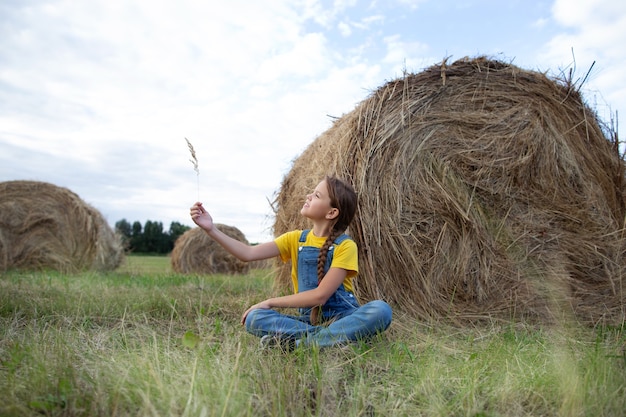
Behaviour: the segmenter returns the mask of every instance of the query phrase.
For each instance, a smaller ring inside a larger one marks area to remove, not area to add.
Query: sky
[[[192,226],[188,207],[200,199],[218,223],[236,226],[253,243],[271,239],[273,220],[271,203],[292,163],[338,117],[350,112],[376,89],[407,72],[417,73],[444,60],[484,55],[553,77],[573,71],[574,79],[585,80],[581,92],[603,121],[617,120],[626,110],[626,2],[621,0],[369,0],[271,0],[263,1],[241,0],[0,0],[0,181],[23,180],[44,181],[70,189],[101,212],[111,226],[122,219],[132,222],[159,221],[167,232],[172,221]],[[185,137],[193,144],[198,162],[198,175],[194,169]],[[625,137],[618,123],[619,138]]]

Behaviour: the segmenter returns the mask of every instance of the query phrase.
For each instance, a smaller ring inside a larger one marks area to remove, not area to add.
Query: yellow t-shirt
[[[334,252],[331,267],[346,269],[348,272],[343,284],[345,289],[350,292],[353,292],[352,280],[358,274],[358,252],[356,244],[352,239],[346,239],[333,249]],[[291,276],[294,288],[294,292],[298,293],[297,265],[298,249],[301,244],[299,241],[302,230],[295,230],[281,235],[274,240],[278,247],[280,252],[280,257],[283,262],[292,261]],[[302,246],[309,246],[321,248],[326,240],[326,237],[320,237],[314,236],[312,229],[308,234],[305,242],[302,242]]]

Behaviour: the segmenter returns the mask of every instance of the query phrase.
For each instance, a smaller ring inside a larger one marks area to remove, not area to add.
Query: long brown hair
[[[321,248],[318,256],[317,265],[318,283],[324,278],[324,267],[326,262],[329,249],[335,239],[343,233],[348,227],[355,215],[357,206],[357,195],[353,187],[348,183],[334,176],[326,176],[325,180],[329,194],[331,207],[338,209],[339,213],[324,244]]]

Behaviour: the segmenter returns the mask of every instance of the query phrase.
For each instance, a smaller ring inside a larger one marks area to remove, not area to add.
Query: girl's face
[[[328,191],[327,185],[325,180],[322,180],[316,187],[313,192],[307,195],[305,202],[301,210],[302,215],[312,220],[317,220],[326,219],[330,220],[335,217],[333,214],[337,209],[332,207]]]

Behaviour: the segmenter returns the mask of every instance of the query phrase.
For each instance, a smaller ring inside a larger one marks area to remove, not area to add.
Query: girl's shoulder
[[[281,247],[291,247],[306,246],[321,247],[324,243],[326,239],[325,237],[318,237],[313,234],[310,229],[296,229],[285,233],[275,238],[275,242]],[[357,245],[349,235],[344,233],[335,239],[336,246],[341,248],[355,246]]]
[[[357,245],[355,241],[348,235],[344,235],[335,240],[335,244],[338,250],[357,251]]]
[[[351,241],[354,245],[355,243],[351,236],[346,233],[343,233],[334,240],[334,243],[337,244],[341,244],[346,241]]]
[[[280,246],[288,246],[297,245],[298,242],[303,231],[298,229],[281,234],[273,240]]]
[[[296,229],[294,230],[288,231],[280,235],[275,238],[276,239],[284,237],[300,236],[300,234],[304,231],[300,229]]]

